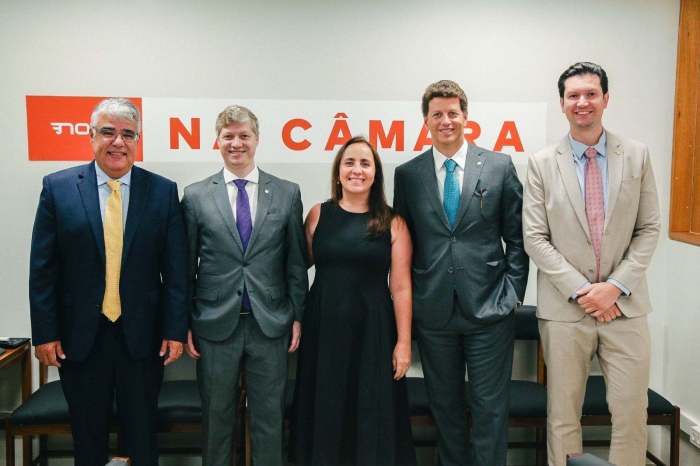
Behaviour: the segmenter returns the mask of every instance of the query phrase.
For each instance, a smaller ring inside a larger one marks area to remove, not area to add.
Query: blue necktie
[[[236,224],[242,244],[244,252],[247,248],[252,232],[252,223],[249,198],[245,187],[248,181],[244,179],[237,179],[233,181],[238,190],[236,201]],[[252,310],[248,293],[246,287],[244,286],[242,301],[242,307],[246,310]]]
[[[460,201],[460,195],[458,181],[458,177],[455,171],[458,163],[451,159],[447,159],[444,163],[446,174],[444,183],[443,206],[450,226],[453,227],[455,223]]]

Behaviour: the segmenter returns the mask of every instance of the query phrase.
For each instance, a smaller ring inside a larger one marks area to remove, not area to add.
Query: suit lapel
[[[84,171],[78,175],[77,186],[86,215],[100,256],[104,265],[105,262],[104,234],[99,202],[99,196],[97,188],[96,172],[94,167],[95,161],[84,166]]]
[[[146,202],[148,198],[150,187],[150,180],[140,168],[133,165],[131,175],[131,184],[129,187],[129,203],[124,235],[124,245],[122,255],[122,264],[127,256],[132,244],[139,225],[143,218]]]
[[[265,172],[259,169],[259,180],[257,198],[257,207],[251,236],[247,250],[251,250],[257,237],[258,237],[265,219],[270,208],[273,196],[272,181],[272,177]]]
[[[557,149],[556,159],[557,163],[565,190],[576,215],[587,237],[590,241],[590,235],[585,210],[585,206],[578,179],[576,172],[575,164],[568,137],[565,137],[560,143]]]
[[[608,182],[608,203],[605,218],[605,227],[607,227],[620,192],[622,176],[624,155],[624,149],[620,140],[614,135],[607,131],[607,140],[606,147],[608,168],[607,166]]]
[[[435,165],[432,148],[420,155],[420,163],[418,167],[418,173],[426,192],[426,197],[446,228],[450,229],[448,221],[442,204],[439,195],[438,183],[435,171]]]
[[[486,161],[484,156],[482,158],[483,149],[471,144],[468,147],[464,170],[463,183],[458,214],[455,223],[455,228],[459,223],[467,211],[470,203],[474,196],[474,193],[480,177],[483,168]]]
[[[211,178],[211,183],[209,187],[210,193],[214,200],[216,206],[219,211],[226,226],[230,232],[239,248],[243,253],[243,248],[239,233],[235,225],[231,204],[223,175],[223,169]]]

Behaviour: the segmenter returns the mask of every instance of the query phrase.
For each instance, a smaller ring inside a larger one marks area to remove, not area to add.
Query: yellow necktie
[[[121,306],[119,290],[119,285],[123,244],[122,200],[119,180],[111,180],[106,182],[112,191],[106,203],[103,228],[104,232],[105,254],[106,258],[105,289],[102,308],[102,312],[110,321],[114,322],[121,316]]]

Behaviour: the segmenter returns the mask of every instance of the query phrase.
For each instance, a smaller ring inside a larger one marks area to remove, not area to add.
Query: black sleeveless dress
[[[313,250],[316,272],[304,317],[295,391],[292,456],[299,466],[415,466],[415,454],[411,438],[405,380],[393,381],[392,355],[396,340],[396,325],[388,285],[388,274],[391,262],[390,234],[370,238],[367,232],[368,214],[349,213],[330,201],[322,204],[320,218],[313,238]]]

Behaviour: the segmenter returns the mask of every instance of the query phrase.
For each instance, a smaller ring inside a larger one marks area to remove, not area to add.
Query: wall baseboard
[[[680,423],[680,427],[683,432],[690,435],[691,431],[691,427],[700,425],[700,421],[691,417],[685,413],[681,412]]]

